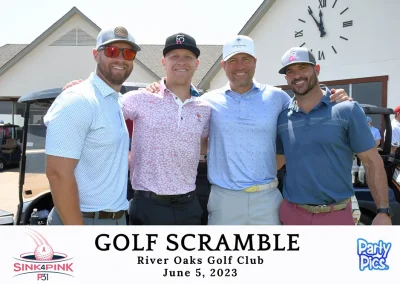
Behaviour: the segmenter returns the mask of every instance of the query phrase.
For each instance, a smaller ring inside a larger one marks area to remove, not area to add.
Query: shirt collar
[[[103,97],[106,97],[113,94],[120,94],[113,89],[106,83],[96,74],[92,72],[89,77],[88,79],[99,91]]]
[[[160,82],[160,93],[164,95],[168,94],[172,94],[172,90],[171,92],[166,86],[166,82],[167,78],[165,76]],[[191,84],[190,89],[191,98],[192,97],[199,97],[200,95],[199,91],[197,90],[193,84]]]
[[[322,85],[320,86],[324,93],[319,104],[313,108],[318,108],[322,103],[328,106],[330,103],[330,99],[331,91],[324,85]],[[288,109],[292,111],[297,112],[299,111],[299,108],[296,102],[295,95],[291,100],[289,104]]]
[[[253,80],[253,85],[251,89],[245,93],[239,95],[244,96],[249,94],[254,90],[259,91],[261,88],[261,84]],[[231,89],[229,81],[222,89],[225,94],[232,93],[237,94],[239,93],[237,93]]]

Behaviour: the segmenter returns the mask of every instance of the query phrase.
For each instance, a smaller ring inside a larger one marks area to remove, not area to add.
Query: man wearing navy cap
[[[135,192],[129,211],[130,223],[136,225],[201,225],[202,210],[195,192],[195,184],[200,154],[201,142],[205,143],[208,136],[209,122],[211,111],[209,105],[199,98],[199,93],[191,83],[192,78],[199,64],[199,58],[200,52],[193,37],[184,33],[178,33],[170,36],[166,39],[163,54],[162,63],[167,76],[159,82],[160,91],[154,94],[144,90],[127,93],[124,97],[123,111],[126,118],[133,120],[134,124],[134,132],[132,140],[132,157],[130,166],[131,182]]]
[[[295,47],[287,51],[282,58],[282,67],[278,73],[284,74],[288,84],[292,89],[295,95],[291,101],[288,108],[279,115],[278,124],[277,153],[285,156],[286,164],[286,174],[283,189],[283,195],[284,199],[280,208],[280,219],[284,225],[354,225],[350,199],[354,192],[351,175],[353,152],[359,157],[367,172],[367,181],[377,207],[377,213],[372,225],[391,225],[391,212],[388,201],[387,179],[382,160],[377,151],[376,145],[365,118],[365,114],[359,103],[348,101],[338,104],[329,101],[330,91],[327,87],[320,87],[318,79],[320,68],[313,55],[307,48]]]
[[[47,130],[45,151],[46,155],[46,173],[49,181],[55,208],[49,214],[48,225],[125,225],[128,202],[126,197],[127,185],[129,139],[120,103],[121,96],[120,91],[122,84],[130,75],[132,71],[136,54],[140,49],[131,33],[124,27],[119,26],[114,28],[102,30],[98,35],[96,47],[93,51],[93,57],[97,64],[96,70],[82,83],[66,90],[60,94],[49,109],[44,119]]]

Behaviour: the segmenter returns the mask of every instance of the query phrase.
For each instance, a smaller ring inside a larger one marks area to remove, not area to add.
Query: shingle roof
[[[140,44],[142,49],[138,54],[138,59],[147,67],[158,76],[161,78],[165,76],[165,71],[162,66],[161,61],[163,45],[152,45]],[[196,87],[198,84],[205,75],[216,61],[221,54],[222,49],[222,45],[199,45],[199,47],[201,54],[199,58],[201,62],[198,69],[195,74],[193,79],[193,83]],[[0,48],[0,68],[7,62],[11,59],[27,46],[27,44],[6,44]]]
[[[165,71],[161,63],[163,45],[152,45],[140,44],[142,49],[137,55],[139,60],[156,74],[159,78],[166,76]],[[222,45],[198,45],[200,52],[200,63],[199,67],[194,76],[192,83],[196,86],[201,80],[205,75],[221,54],[222,50]]]
[[[23,49],[28,45],[26,44],[7,44],[5,45],[0,47],[0,68],[7,62],[16,55]]]

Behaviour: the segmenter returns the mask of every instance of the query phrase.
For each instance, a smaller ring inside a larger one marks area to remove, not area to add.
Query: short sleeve
[[[71,91],[62,93],[52,104],[44,118],[44,122],[47,128],[45,150],[45,154],[56,156],[75,159],[80,159],[85,142],[93,121],[94,113],[93,107],[85,97]]]
[[[354,153],[360,153],[368,150],[375,147],[376,143],[369,126],[365,117],[365,114],[362,108],[356,101],[353,105],[348,121],[348,135],[350,146]]]
[[[209,135],[210,121],[211,113],[211,109],[209,108],[207,120],[204,126],[203,131],[201,137],[203,138],[207,138]]]
[[[133,120],[135,119],[137,114],[139,97],[140,91],[130,91],[122,96],[122,109],[124,117],[127,121],[127,119]]]

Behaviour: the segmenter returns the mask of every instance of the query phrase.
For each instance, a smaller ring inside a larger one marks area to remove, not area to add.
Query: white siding
[[[307,6],[311,7],[318,21],[318,11],[319,0],[278,0],[271,8],[249,35],[254,39],[256,46],[256,52],[258,59],[255,77],[260,82],[276,85],[287,85],[284,76],[277,73],[281,65],[280,60],[284,52],[293,46],[298,46],[305,42],[307,47],[312,49],[318,60],[318,51],[323,49],[326,59],[319,61],[321,68],[320,81],[326,81],[388,75],[388,107],[394,107],[400,104],[400,97],[396,89],[396,83],[400,81],[400,59],[398,29],[400,25],[400,18],[398,14],[400,7],[400,0],[337,0],[336,7],[332,8],[334,0],[326,0],[328,6],[322,9],[325,29],[328,34],[320,39],[318,28],[307,11]],[[226,80],[222,80],[223,70],[220,70],[211,83],[211,88],[217,88],[224,84]],[[295,31],[303,30],[304,36],[299,38],[294,37]],[[343,28],[343,22],[353,20],[353,26]],[[348,7],[349,9],[340,16],[340,12]],[[332,49],[332,45],[338,50],[336,55]],[[347,37],[348,41],[342,40],[340,36]],[[306,23],[299,22],[299,18],[304,19]]]

